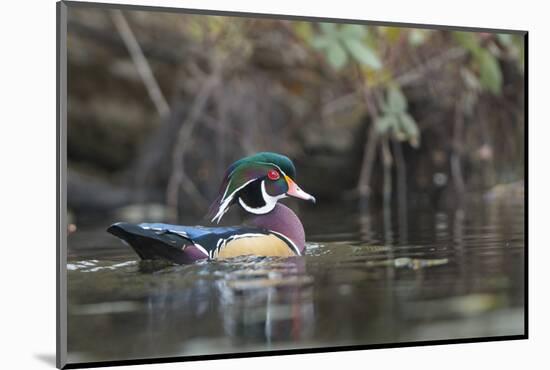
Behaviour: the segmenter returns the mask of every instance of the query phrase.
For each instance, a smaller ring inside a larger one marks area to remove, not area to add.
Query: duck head
[[[279,200],[288,197],[293,197],[309,201],[315,202],[315,198],[301,189],[294,180],[296,173],[295,166],[288,157],[276,153],[262,152],[239,160],[233,163],[226,172],[217,198],[210,208],[209,216],[213,222],[219,222],[223,216],[233,204],[239,204],[246,212],[259,215],[271,212]]]

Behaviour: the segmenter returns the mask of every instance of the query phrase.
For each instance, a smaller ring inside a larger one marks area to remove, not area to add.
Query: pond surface
[[[405,214],[377,212],[361,215],[353,204],[314,207],[301,212],[309,243],[305,256],[284,259],[245,257],[215,262],[201,262],[185,266],[140,262],[131,249],[101,229],[80,229],[69,236],[68,287],[68,362],[100,361],[318,347],[389,343],[524,334],[524,207],[522,201],[486,201],[480,200],[453,211],[411,210]]]

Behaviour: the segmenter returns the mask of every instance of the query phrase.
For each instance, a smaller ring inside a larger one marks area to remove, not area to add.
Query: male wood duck
[[[109,227],[107,231],[127,242],[142,259],[164,259],[180,264],[186,264],[202,259],[220,259],[245,255],[268,256],[292,256],[301,255],[305,248],[305,234],[302,224],[296,214],[289,208],[277,201],[290,196],[315,203],[315,198],[301,189],[295,182],[296,170],[291,160],[285,156],[276,153],[262,152],[239,160],[232,164],[226,172],[218,196],[210,208],[209,215],[212,221],[218,223],[233,204],[238,206],[246,213],[243,225],[226,227],[183,226],[158,223],[144,223],[140,224],[116,223]]]

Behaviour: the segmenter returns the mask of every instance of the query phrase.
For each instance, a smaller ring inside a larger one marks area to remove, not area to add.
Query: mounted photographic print
[[[526,164],[527,160],[526,68],[527,32],[351,20],[89,3],[58,2],[58,301],[57,366],[63,368],[318,352],[527,338]]]

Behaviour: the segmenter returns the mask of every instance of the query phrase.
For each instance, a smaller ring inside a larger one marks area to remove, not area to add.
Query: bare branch
[[[407,208],[407,167],[402,148],[402,143],[396,140],[391,140],[393,148],[396,170],[397,195],[398,205],[399,234],[402,244],[407,244],[408,225]]]
[[[111,14],[114,23],[120,35],[124,42],[140,76],[141,77],[151,99],[161,117],[163,118],[168,116],[170,112],[170,108],[155,78],[148,62],[144,55],[140,46],[135,36],[121,10],[113,10]]]
[[[335,113],[340,111],[349,109],[354,106],[357,102],[358,97],[356,92],[352,92],[354,93],[347,94],[339,97],[323,105],[322,110],[322,116],[329,116]]]
[[[395,82],[402,87],[410,85],[424,78],[426,74],[431,72],[440,68],[450,61],[463,57],[467,52],[461,48],[452,48],[439,55],[430,59],[419,66],[395,78]]]
[[[365,145],[361,168],[359,179],[357,187],[361,198],[368,198],[370,194],[370,184],[371,176],[376,154],[376,149],[378,141],[378,135],[376,131],[376,122],[378,118],[378,111],[375,97],[372,90],[369,89],[363,82],[360,87],[364,102],[371,118],[371,122],[367,141]]]
[[[184,190],[189,194],[191,199],[197,207],[205,207],[206,201],[186,173],[184,166],[184,159],[192,133],[201,115],[204,111],[207,103],[211,97],[215,88],[218,84],[221,77],[217,74],[212,74],[206,81],[192,103],[191,111],[179,130],[177,139],[174,146],[172,160],[172,169],[166,192],[166,199],[168,207],[172,209],[176,219],[178,214],[179,192],[180,186],[183,185]]]
[[[463,115],[464,98],[461,97],[458,103],[455,107],[453,131],[451,163],[451,172],[455,189],[461,200],[465,191],[465,184],[462,172],[462,167],[461,160],[463,149],[464,113]]]

